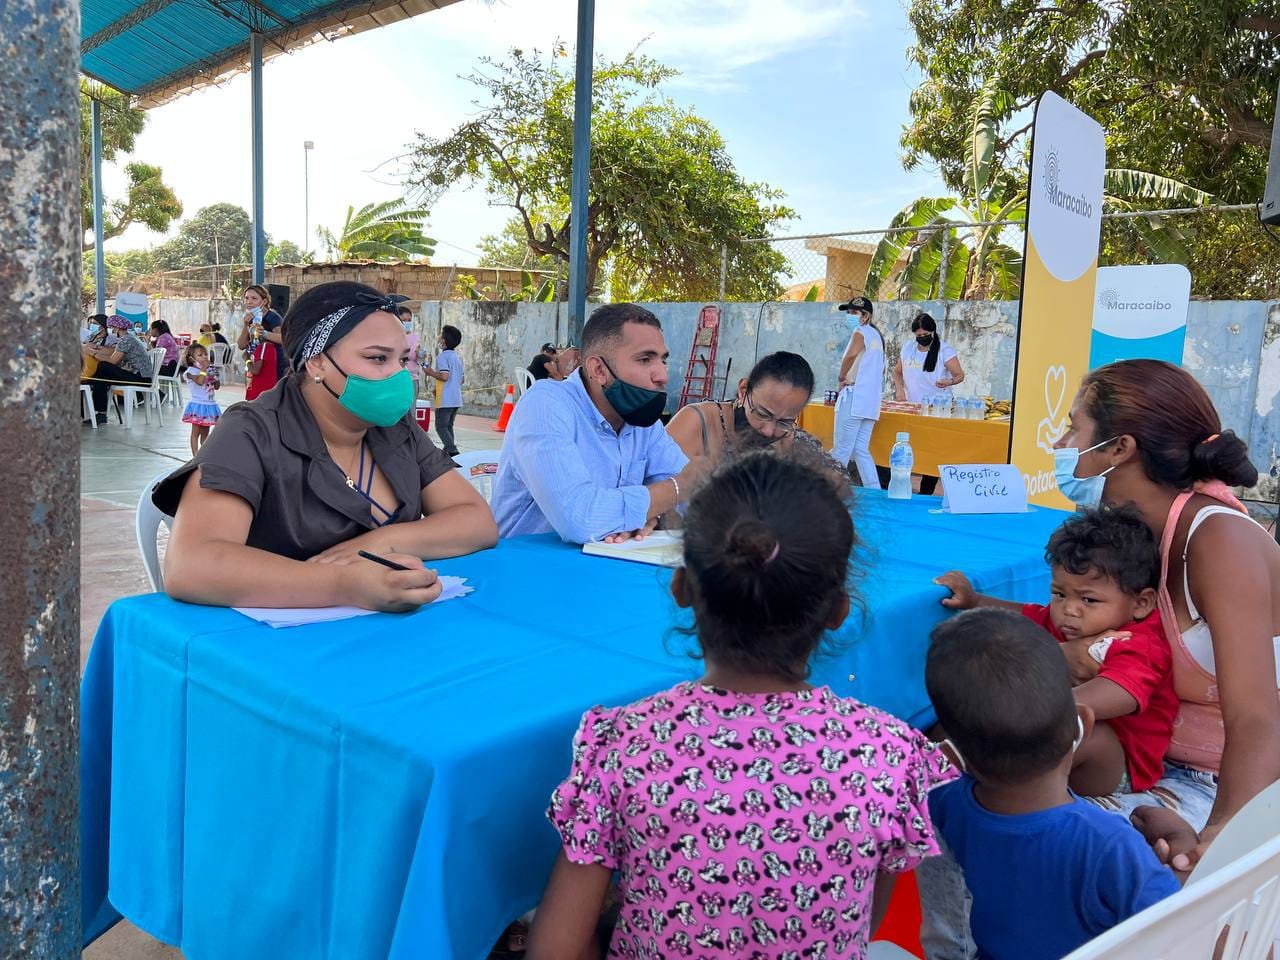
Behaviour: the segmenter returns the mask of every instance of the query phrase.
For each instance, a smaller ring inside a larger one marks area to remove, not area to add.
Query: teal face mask
[[[389,377],[373,380],[346,373],[326,351],[324,355],[347,380],[341,395],[337,394],[324,382],[325,389],[346,409],[356,417],[374,426],[389,427],[401,420],[413,406],[415,398],[415,386],[411,375],[407,369],[402,369]]]

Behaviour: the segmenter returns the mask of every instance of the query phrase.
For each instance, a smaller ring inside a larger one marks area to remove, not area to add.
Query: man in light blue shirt
[[[510,420],[493,486],[491,505],[503,537],[556,531],[566,542],[583,543],[603,539],[620,540],[649,533],[662,515],[688,499],[691,481],[687,474],[688,459],[658,420],[666,405],[667,351],[659,321],[652,313],[636,305],[622,303],[603,306],[591,315],[582,333],[581,367],[563,381],[539,380],[523,395]]]

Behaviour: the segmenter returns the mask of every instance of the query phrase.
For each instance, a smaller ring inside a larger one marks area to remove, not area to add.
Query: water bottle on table
[[[888,489],[888,498],[893,499],[910,499],[912,492],[911,474],[914,463],[913,449],[909,446],[909,432],[898,432],[890,456],[890,471],[891,477]]]

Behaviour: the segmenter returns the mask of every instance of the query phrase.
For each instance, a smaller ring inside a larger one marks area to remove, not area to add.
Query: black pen
[[[407,571],[411,569],[404,566],[363,550],[358,550],[358,556],[397,571]]]

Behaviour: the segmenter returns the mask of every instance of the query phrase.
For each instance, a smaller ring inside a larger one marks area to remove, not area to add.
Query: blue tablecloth
[[[557,850],[557,837],[542,815],[551,790],[568,770],[571,737],[582,713],[592,705],[625,703],[699,673],[689,640],[671,628],[686,621],[667,594],[668,570],[587,556],[546,536],[504,541],[494,550],[437,564],[441,572],[469,578],[474,594],[409,615],[379,615],[276,631],[230,610],[189,606],[155,595],[123,599],[107,610],[93,646],[82,685],[82,822],[84,921],[90,939],[122,915],[193,960],[308,958],[483,958],[507,922],[536,904]],[[933,577],[952,566],[968,570],[978,588],[1014,599],[1043,600],[1049,587],[1042,546],[1063,515],[1047,509],[1005,518],[940,515],[933,497],[899,503],[866,493],[854,510],[869,572],[860,585],[869,611],[865,624],[853,618],[837,637],[839,652],[816,660],[813,678],[923,726],[934,719],[922,685],[927,633],[943,614]]]

